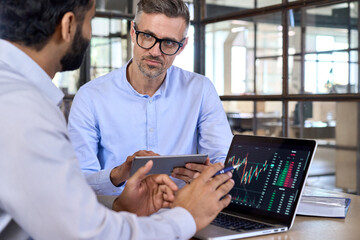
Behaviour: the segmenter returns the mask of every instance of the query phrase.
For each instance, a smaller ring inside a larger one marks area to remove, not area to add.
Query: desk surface
[[[324,194],[328,193],[332,196],[338,196],[351,198],[351,204],[345,219],[331,218],[296,216],[295,221],[292,227],[288,232],[268,235],[250,238],[252,240],[305,240],[320,240],[324,239],[329,240],[356,240],[360,239],[360,196],[356,195],[332,192],[324,190],[310,189],[315,192],[319,191]]]

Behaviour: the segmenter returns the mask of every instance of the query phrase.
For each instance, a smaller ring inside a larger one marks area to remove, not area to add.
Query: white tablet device
[[[150,170],[148,174],[164,174],[171,175],[173,168],[180,167],[184,167],[186,163],[197,163],[204,164],[208,155],[206,154],[193,154],[189,155],[174,155],[152,156],[147,156],[135,157],[132,163],[132,166],[130,172],[131,177],[138,169],[146,164],[149,160],[153,160],[153,166],[151,170]]]

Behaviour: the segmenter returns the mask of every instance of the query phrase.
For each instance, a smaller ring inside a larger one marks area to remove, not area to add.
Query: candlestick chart
[[[250,162],[249,165],[250,165],[250,169],[247,168],[248,164],[248,153],[244,159],[240,161],[239,157],[236,161],[235,158],[236,156],[231,157],[229,161],[230,161],[233,166],[236,165],[240,164],[240,166],[237,171],[236,168],[234,172],[239,175],[242,184],[250,184],[253,178],[256,180],[258,179],[261,173],[261,172],[265,172],[268,166],[267,161],[267,159],[263,164],[261,163],[254,163]],[[242,170],[240,173],[239,169],[241,169],[241,166],[243,166]]]
[[[233,174],[233,178],[236,183],[239,183],[233,189],[231,193],[233,197],[232,196],[232,200],[245,205],[254,206],[258,205],[262,192],[263,183],[269,184],[266,179],[267,173],[270,168],[269,164],[267,159],[261,160],[257,158],[256,154],[249,152],[244,152],[243,157],[234,155],[228,160],[228,165],[236,165],[240,164],[240,167],[234,170]],[[256,182],[259,182],[261,183],[258,189]]]
[[[235,185],[230,192],[232,199],[232,203],[251,207],[264,209],[271,212],[280,213],[286,215],[290,213],[297,191],[299,180],[302,176],[304,165],[308,155],[308,151],[296,151],[292,149],[277,149],[265,147],[258,147],[242,145],[231,150],[225,166],[236,165],[240,165],[237,169],[233,170],[233,178]]]

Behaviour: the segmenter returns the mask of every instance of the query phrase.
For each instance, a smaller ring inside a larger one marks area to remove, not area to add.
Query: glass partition
[[[205,10],[206,17],[212,17],[221,16],[232,13],[246,10],[255,8],[255,0],[242,1],[232,0],[206,0],[206,12]]]
[[[256,85],[256,94],[281,94],[282,90],[282,41],[281,14],[272,14],[259,17],[240,20],[225,21],[213,24],[206,24],[206,62],[205,75],[211,79],[220,95],[243,94],[254,93]],[[256,74],[256,84],[254,74]]]
[[[124,13],[132,13],[132,9],[134,8],[136,1],[129,0],[125,1],[125,0],[120,1],[116,0],[96,0],[96,9],[99,10],[103,11],[107,11],[111,10],[112,11],[116,11]]]
[[[223,106],[227,116],[230,126],[232,130],[233,134],[254,134],[253,131],[253,127],[252,123],[254,107],[254,102],[248,101],[223,101]]]
[[[333,102],[309,101],[307,102],[290,102],[289,105],[290,118],[289,137],[312,139],[316,140],[318,144],[318,149],[315,158],[315,165],[310,172],[315,175],[326,174],[336,174],[336,187],[346,189],[351,192],[356,188],[356,158],[358,142],[357,136],[358,126],[358,102]],[[325,162],[324,166],[320,166],[320,164]],[[323,170],[316,170],[317,167]]]
[[[223,105],[229,121],[233,134],[252,134],[266,136],[282,136],[282,116],[281,111],[282,107],[282,103],[278,101],[260,101],[255,103],[250,101],[223,101]],[[256,115],[254,115],[254,104],[256,104]]]
[[[187,36],[188,38],[188,42],[184,50],[179,54],[181,55],[177,55],[174,61],[173,65],[177,66],[185,70],[193,72],[194,70],[194,27],[191,25],[190,24]]]
[[[260,8],[282,3],[282,0],[249,0],[245,1],[233,0],[206,0],[206,17],[213,17],[220,16],[236,12],[239,12],[251,9]]]
[[[123,65],[129,60],[131,56],[128,56],[128,27],[129,21],[125,20],[118,19],[104,18],[94,18],[92,22],[93,34],[91,42],[90,65],[90,78],[93,79],[108,73],[115,69],[119,68]]]
[[[340,103],[332,102],[318,102],[307,101],[303,102],[289,102],[289,112],[290,116],[289,121],[289,137],[298,138],[304,138],[321,140],[322,144],[332,145],[336,144],[335,132],[337,119],[337,109]]]
[[[305,92],[312,93],[358,93],[357,87],[358,83],[354,79],[357,74],[358,64],[357,51],[351,51],[351,47],[358,47],[357,32],[357,2],[347,3],[336,4],[322,7],[306,9],[304,17],[305,27]]]

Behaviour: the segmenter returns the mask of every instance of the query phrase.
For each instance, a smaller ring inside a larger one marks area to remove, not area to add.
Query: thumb
[[[153,165],[153,161],[151,160],[149,160],[146,164],[137,170],[134,174],[128,181],[129,182],[138,182],[138,183],[142,181],[146,176],[146,175],[151,169]]]

